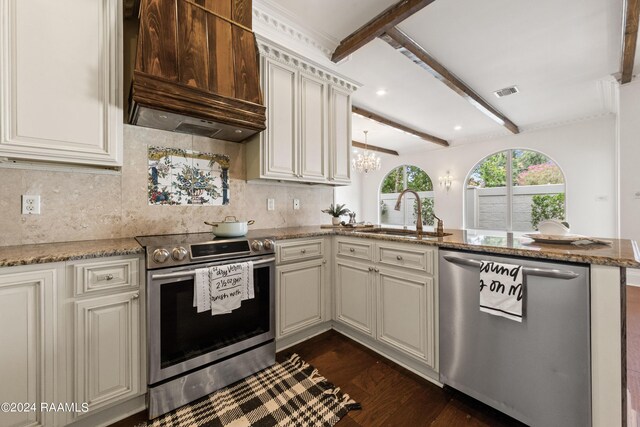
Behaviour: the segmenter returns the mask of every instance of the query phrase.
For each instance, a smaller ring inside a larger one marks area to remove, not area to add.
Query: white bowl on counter
[[[569,234],[570,228],[565,225],[559,220],[551,219],[553,220],[544,220],[538,223],[538,230],[540,234],[561,236]]]

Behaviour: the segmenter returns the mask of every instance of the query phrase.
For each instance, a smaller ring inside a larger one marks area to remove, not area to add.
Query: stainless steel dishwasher
[[[440,381],[495,408],[528,425],[549,427],[556,426],[591,426],[590,331],[590,314],[589,267],[584,265],[549,262],[458,251],[441,250],[439,262],[439,332]],[[525,274],[522,323],[485,313],[479,311],[479,267],[482,260],[521,265]]]

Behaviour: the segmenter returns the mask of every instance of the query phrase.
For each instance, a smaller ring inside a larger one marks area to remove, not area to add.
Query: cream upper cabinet
[[[2,346],[0,353],[0,376],[2,383],[0,390],[0,402],[10,402],[21,405],[34,405],[27,408],[9,408],[10,411],[0,411],[0,426],[26,426],[55,425],[55,412],[41,411],[41,404],[55,402],[57,394],[55,389],[56,367],[59,358],[55,327],[57,320],[55,305],[56,299],[56,287],[61,286],[58,282],[58,270],[53,265],[45,265],[38,269],[26,268],[7,268],[0,272],[0,342]]]
[[[336,184],[349,184],[351,181],[351,143],[352,139],[351,122],[351,97],[350,93],[336,87],[331,87],[330,92],[330,131],[329,145],[331,156],[331,168],[329,176],[329,182]]]
[[[120,166],[122,162],[122,73],[121,0],[0,0],[0,128],[0,157],[28,160],[47,161],[106,166]]]
[[[262,84],[267,112],[267,129],[247,143],[247,179],[266,179],[335,185],[348,185],[350,181],[351,129],[351,94],[357,86],[334,73],[286,49],[258,37],[258,45],[260,50]]]
[[[287,179],[295,179],[298,175],[298,157],[299,151],[298,136],[298,72],[293,68],[277,62],[266,59],[262,61],[263,79],[267,109],[267,128],[261,135],[264,147],[263,156],[263,163],[264,175],[269,177]]]

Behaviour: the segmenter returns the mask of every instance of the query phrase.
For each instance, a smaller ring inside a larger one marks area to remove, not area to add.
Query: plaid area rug
[[[358,404],[319,374],[318,370],[303,361],[295,354],[283,363],[278,363],[232,385],[217,391],[199,400],[150,421],[147,426],[151,427],[222,426],[238,427],[245,426],[332,426],[351,410],[361,408]]]

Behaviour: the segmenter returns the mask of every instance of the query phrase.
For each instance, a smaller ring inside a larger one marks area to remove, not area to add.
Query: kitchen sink
[[[374,229],[358,230],[363,233],[380,234],[407,237],[417,237],[417,232],[414,230],[403,229],[387,228],[375,228]],[[428,231],[423,231],[420,235],[420,237],[440,237],[449,236],[453,233],[446,233],[446,232],[439,236],[436,232]]]

